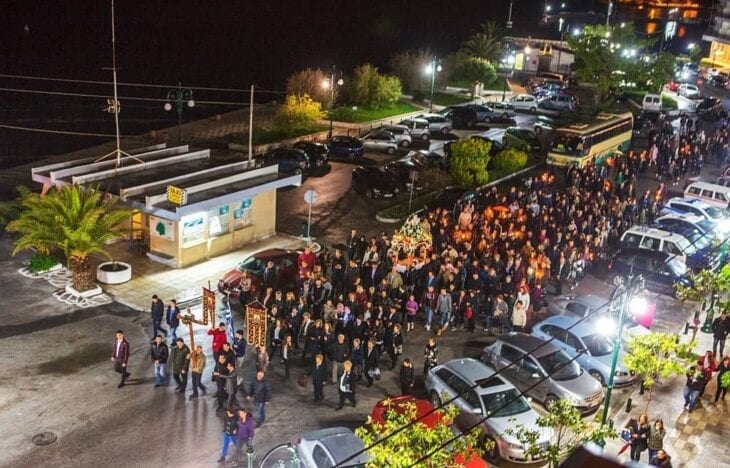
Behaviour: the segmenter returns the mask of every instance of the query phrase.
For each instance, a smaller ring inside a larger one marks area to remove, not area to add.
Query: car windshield
[[[238,269],[240,271],[246,271],[259,272],[263,271],[265,266],[264,262],[252,256],[246,259],[239,264]]]
[[[709,233],[713,232],[715,226],[715,222],[705,219],[701,220],[696,223],[705,233]]]
[[[686,230],[683,234],[690,243],[695,249],[703,249],[709,246],[711,242],[707,237],[695,230]]]
[[[520,394],[516,389],[506,390],[506,391],[482,395],[482,400],[486,411],[486,415],[496,417],[507,417],[526,412],[531,409],[529,404]]]
[[[588,352],[593,356],[603,356],[608,354],[612,352],[613,347],[613,343],[606,337],[602,335],[598,334],[590,334],[592,335],[587,335],[582,338]]]
[[[565,133],[559,132],[556,136],[552,149],[552,152],[574,156],[582,156],[585,150],[583,140],[581,136],[570,133]]]
[[[705,209],[705,210],[708,215],[713,219],[723,219],[727,217],[727,211],[723,209],[711,206],[710,206]]]
[[[682,237],[683,238],[677,239],[676,244],[679,248],[685,255],[690,255],[697,251],[697,246],[690,243],[686,238]]]
[[[579,365],[563,352],[557,351],[553,353],[537,359],[545,371],[555,380],[561,381],[574,379],[578,377],[582,374],[582,370]]]

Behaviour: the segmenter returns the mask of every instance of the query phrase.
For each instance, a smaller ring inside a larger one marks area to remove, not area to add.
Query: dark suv
[[[292,145],[292,148],[298,149],[304,151],[307,155],[309,157],[310,167],[314,168],[315,167],[320,168],[328,165],[328,149],[325,144],[302,140],[297,142]]]
[[[365,196],[369,199],[382,198],[391,198],[398,194],[399,190],[396,182],[392,175],[377,167],[369,166],[359,166],[353,170],[352,177],[352,188],[357,192]]]
[[[364,147],[361,141],[357,138],[346,136],[333,136],[326,142],[330,157],[336,157],[352,159],[364,156]]]
[[[688,275],[690,271],[688,267],[674,255],[668,253],[639,248],[621,248],[615,252],[608,262],[607,267],[608,279],[616,286],[624,284],[629,275],[643,275],[645,282],[646,288],[653,291],[669,295],[674,295],[674,284],[678,283],[687,286],[691,286],[692,282]]]
[[[463,128],[469,129],[473,128],[477,123],[479,121],[477,113],[474,109],[468,107],[458,106],[450,108],[447,112],[443,113],[444,117],[452,121],[454,128],[465,129]]]
[[[301,150],[293,148],[277,148],[266,153],[264,157],[267,164],[278,164],[280,172],[286,172],[290,173],[301,174],[309,169],[309,159],[306,153]]]

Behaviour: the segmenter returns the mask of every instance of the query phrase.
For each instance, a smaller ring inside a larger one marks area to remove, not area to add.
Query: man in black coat
[[[344,371],[339,380],[339,404],[335,411],[340,410],[344,407],[345,400],[349,400],[352,404],[353,407],[356,407],[354,374],[352,372],[352,362],[348,360],[344,362]]]
[[[713,355],[717,357],[717,349],[719,345],[719,355],[721,359],[724,355],[724,350],[727,336],[730,332],[730,320],[726,311],[723,311],[720,316],[714,319],[712,323],[713,339]]]
[[[310,371],[310,375],[312,379],[314,391],[314,401],[317,402],[322,401],[324,397],[323,392],[323,388],[326,378],[326,366],[324,363],[324,356],[318,353],[315,357],[315,362]]]
[[[375,343],[371,340],[367,340],[367,349],[365,350],[364,361],[364,372],[367,379],[368,380],[367,387],[369,387],[373,384],[373,380],[372,371],[378,367],[379,363],[379,355],[378,351],[375,346]]]
[[[163,302],[159,299],[157,295],[152,295],[151,308],[152,330],[152,340],[155,340],[158,334],[162,333],[166,337],[168,332],[162,328],[161,324],[164,318],[165,310]]]
[[[336,298],[344,294],[344,289],[345,273],[347,266],[344,256],[342,254],[341,250],[337,249],[331,263],[331,270],[333,289],[334,297]]]

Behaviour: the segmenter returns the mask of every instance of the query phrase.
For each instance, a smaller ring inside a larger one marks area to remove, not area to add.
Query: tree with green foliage
[[[435,54],[429,49],[418,49],[401,52],[393,56],[390,60],[390,67],[394,75],[398,77],[404,89],[411,93],[430,91],[431,81],[431,76],[425,72]],[[436,73],[435,88],[441,88],[446,85],[445,73]]]
[[[481,25],[478,31],[471,35],[462,43],[460,51],[468,55],[482,59],[492,63],[497,63],[500,59],[503,53],[502,41],[506,33],[501,25],[494,21],[490,21]]]
[[[349,98],[352,104],[373,108],[383,108],[391,106],[397,103],[402,94],[402,88],[400,80],[394,76],[380,74],[377,68],[369,64],[364,64],[357,67],[354,72],[352,80],[348,80],[346,84],[348,90]]]
[[[489,153],[492,143],[477,139],[464,139],[452,143],[449,174],[452,183],[460,187],[467,188],[475,188],[483,185],[487,183],[489,179],[489,175],[487,168],[490,158]]]
[[[493,159],[492,164],[493,169],[514,172],[523,168],[527,165],[528,155],[524,149],[512,148],[506,148],[498,153]]]
[[[329,108],[332,100],[331,90],[328,83],[331,79],[331,75],[320,69],[307,68],[294,73],[287,78],[286,85],[286,91],[288,95],[301,97],[306,95],[314,101],[321,103],[324,107]],[[339,87],[335,87],[335,101],[339,91]]]
[[[546,414],[537,418],[536,425],[541,429],[533,429],[520,424],[507,428],[505,432],[519,440],[525,448],[526,453],[534,458],[545,459],[551,468],[556,468],[577,448],[586,443],[593,442],[598,443],[618,436],[615,430],[607,426],[602,426],[597,422],[583,419],[579,411],[566,399],[560,399],[548,409]],[[541,446],[539,442],[543,431],[552,431],[552,438],[547,446]]]
[[[479,57],[460,52],[453,57],[452,65],[448,72],[450,81],[466,81],[473,82],[478,81],[488,86],[494,83],[497,78],[497,73],[493,65],[488,61]]]
[[[277,126],[295,131],[309,128],[315,124],[317,120],[324,118],[325,115],[322,109],[322,104],[313,100],[306,94],[302,95],[288,95],[283,105],[278,108],[275,120],[275,126]]]
[[[648,87],[658,90],[671,76],[675,56],[664,51],[654,58],[642,58],[645,51],[653,45],[653,40],[640,38],[636,33],[632,23],[623,24],[609,27],[602,25],[586,26],[580,36],[568,38],[569,47],[574,53],[574,73],[580,81],[591,83],[596,89],[596,104],[601,104],[611,88],[620,88],[628,86]]]
[[[652,391],[657,379],[664,379],[685,374],[686,370],[694,361],[694,355],[692,351],[697,343],[693,340],[689,343],[679,343],[675,335],[664,333],[649,333],[641,335],[633,335],[626,344],[626,353],[623,358],[624,364],[628,370],[634,372],[641,377],[643,387],[649,391],[647,399],[646,412],[652,399]]]
[[[367,423],[354,431],[361,439],[366,447],[372,446],[368,451],[370,459],[366,466],[372,468],[388,467],[393,468],[404,468],[414,466],[425,454],[432,454],[417,466],[434,468],[463,466],[471,457],[480,455],[478,447],[478,430],[454,439],[447,447],[439,449],[442,444],[454,438],[454,433],[450,427],[460,411],[453,405],[448,405],[435,411],[427,420],[436,422],[431,426],[415,420],[419,417],[415,402],[396,402],[385,400],[384,424],[375,421],[369,416]]]
[[[679,283],[675,283],[675,292],[678,299],[685,301],[693,301],[698,303],[694,318],[695,325],[699,325],[699,316],[705,310],[710,316],[707,321],[711,322],[714,311],[712,309],[715,305],[716,300],[720,299],[725,300],[730,290],[730,265],[725,265],[719,271],[703,270],[690,274],[691,286],[686,286]],[[693,337],[696,336],[697,329],[696,326],[693,332]]]
[[[118,197],[109,197],[97,190],[76,185],[67,185],[58,190],[54,190],[43,196],[39,194],[30,194],[22,200],[22,211],[19,218],[10,222],[7,227],[8,231],[18,233],[19,237],[14,242],[13,255],[25,250],[33,250],[47,255],[58,252],[62,253],[72,274],[72,286],[78,291],[82,292],[94,288],[94,282],[90,269],[90,257],[95,254],[100,254],[112,259],[106,250],[106,242],[119,238],[130,230],[126,227],[130,219],[133,210],[120,206]]]

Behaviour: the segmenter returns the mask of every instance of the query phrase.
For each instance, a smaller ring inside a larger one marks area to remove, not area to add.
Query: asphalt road
[[[352,170],[359,164],[374,164],[379,166],[406,154],[408,150],[402,150],[392,156],[380,153],[367,152],[363,161],[356,163],[333,161],[329,172],[323,175],[317,175],[306,178],[300,187],[291,187],[279,191],[277,206],[277,230],[293,235],[302,235],[305,230],[308,216],[308,205],[304,200],[304,193],[308,190],[315,190],[318,196],[316,203],[312,207],[312,218],[311,235],[315,237],[326,237],[330,244],[343,242],[353,228],[369,237],[377,235],[384,231],[389,233],[398,226],[378,222],[375,218],[375,212],[393,205],[408,200],[408,193],[401,193],[393,199],[369,200],[350,188]],[[439,152],[446,141],[486,132],[488,128],[482,125],[478,129],[471,131],[458,130],[454,131],[444,139],[436,138],[431,139],[427,146],[420,144],[409,149],[426,149]],[[514,125],[532,128],[535,115],[517,114]],[[506,124],[490,124],[489,128],[504,128]]]

